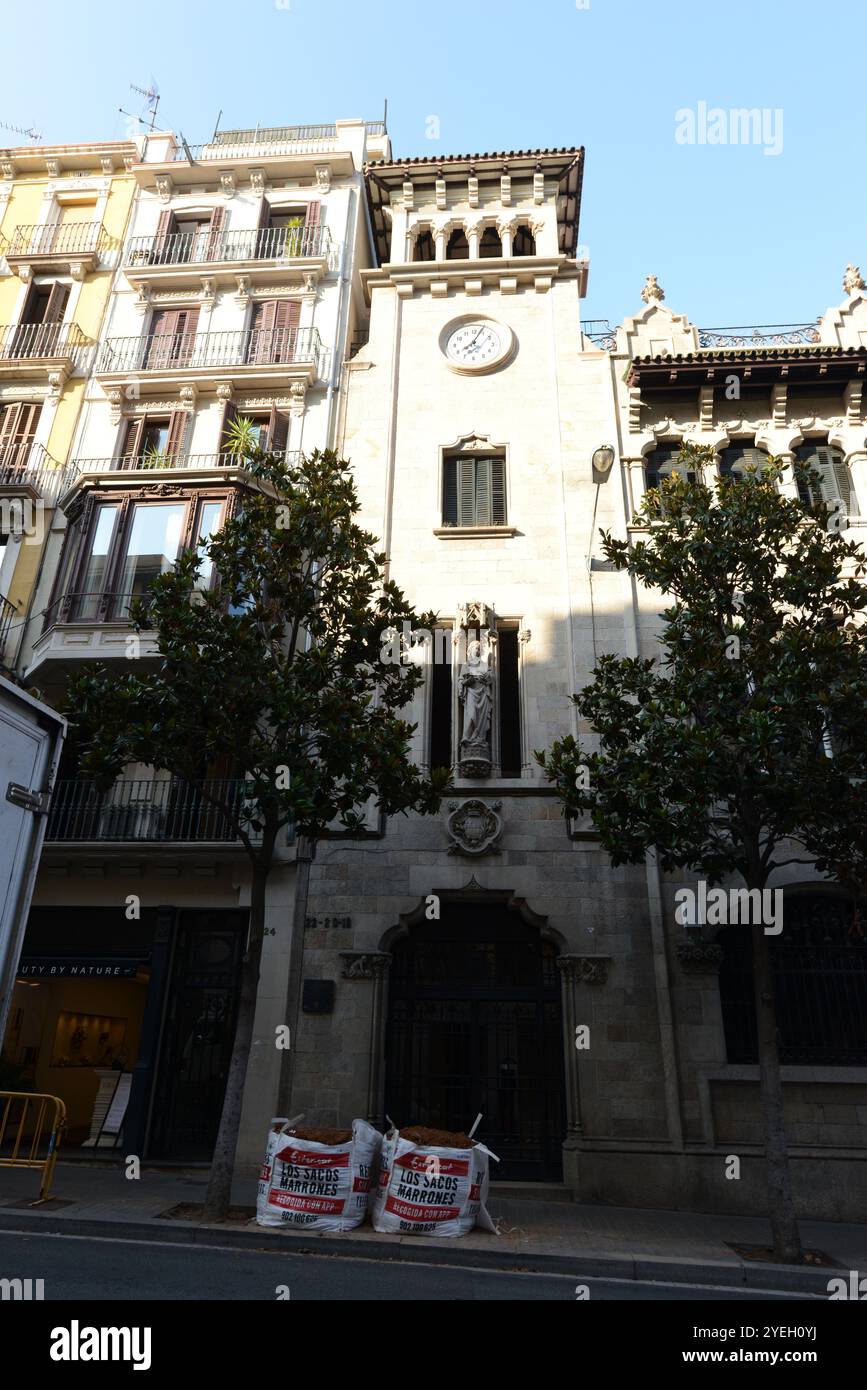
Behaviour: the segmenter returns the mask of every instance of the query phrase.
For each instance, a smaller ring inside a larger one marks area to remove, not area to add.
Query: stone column
[[[469,258],[471,261],[479,259],[480,226],[477,222],[467,227],[467,236],[469,247]]]
[[[854,493],[854,505],[852,509],[852,514],[867,519],[867,452],[858,450],[852,452],[845,456],[844,462],[849,469]]]
[[[639,510],[645,493],[645,473],[643,457],[629,457],[622,459],[628,470],[631,515]]]
[[[604,984],[607,979],[610,958],[605,956],[560,955],[556,962],[561,978],[564,1035],[567,1052],[566,1088],[567,1133],[563,1148],[577,1149],[583,1131],[576,1037],[576,1029],[589,1021],[580,1015],[577,987],[580,983],[595,985]]]
[[[797,485],[794,474],[794,454],[789,451],[783,451],[779,453],[778,458],[783,467],[782,477],[780,483],[780,491],[782,495],[797,500],[799,496]]]

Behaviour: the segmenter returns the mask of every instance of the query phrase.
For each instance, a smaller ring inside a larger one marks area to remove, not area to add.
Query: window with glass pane
[[[119,512],[119,506],[112,504],[98,506],[87,564],[81,583],[81,590],[74,603],[75,616],[80,620],[92,620],[96,618],[106,583],[108,560]]]
[[[210,540],[218,532],[223,503],[219,502],[206,502],[201,507],[197,532],[198,543],[197,552],[200,558],[200,568],[196,588],[205,589],[210,588],[213,578],[213,562],[207,554],[207,546]]]
[[[120,596],[117,616],[127,616],[131,598],[141,596],[158,576],[171,570],[179,553],[186,503],[174,504],[138,504],[134,508],[118,586]]]

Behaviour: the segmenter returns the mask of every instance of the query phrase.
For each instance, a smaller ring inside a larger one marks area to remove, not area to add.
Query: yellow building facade
[[[77,424],[119,264],[136,188],[131,169],[137,158],[136,145],[127,141],[80,145],[30,146],[0,150],[0,547],[0,668],[14,671],[47,536],[58,500],[72,479],[71,457]]]

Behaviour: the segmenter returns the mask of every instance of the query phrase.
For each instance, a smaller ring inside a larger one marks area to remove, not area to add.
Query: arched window
[[[822,502],[830,506],[840,503],[844,512],[849,513],[852,501],[851,482],[848,470],[840,450],[828,446],[826,441],[814,441],[795,448],[796,476],[799,496],[806,507]],[[819,475],[818,481],[798,473],[799,464],[801,469],[806,468]]]
[[[678,462],[681,446],[675,443],[663,445],[648,455],[645,460],[645,481],[648,490],[658,488],[662,480],[675,474],[688,482],[695,482],[695,472],[687,469],[683,463]]]
[[[536,254],[536,243],[535,238],[528,225],[522,224],[516,228],[513,240],[513,256],[530,256]]]
[[[426,229],[419,232],[416,238],[413,257],[413,262],[427,262],[435,260],[435,244],[433,235],[430,229]]]
[[[450,234],[445,255],[447,260],[461,260],[469,258],[469,244],[463,228],[457,228]]]
[[[831,892],[786,893],[782,934],[769,941],[774,974],[781,1063],[792,1065],[863,1066],[867,1061],[867,932],[862,924],[867,914],[858,915],[850,899]],[[731,926],[720,929],[717,940],[723,951],[719,982],[728,1063],[734,1064],[756,1063],[757,1045],[753,983],[751,927]]]
[[[479,258],[493,258],[502,256],[502,244],[500,235],[496,227],[490,226],[484,230],[479,246]]]
[[[750,476],[750,470],[754,468],[758,471],[769,462],[769,456],[765,451],[745,444],[736,444],[722,451],[720,458],[719,471],[721,477],[728,478],[738,481]]]

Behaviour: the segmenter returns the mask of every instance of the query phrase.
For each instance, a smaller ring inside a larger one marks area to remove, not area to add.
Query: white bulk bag
[[[478,1142],[471,1148],[421,1146],[401,1137],[399,1131],[393,1130],[383,1139],[379,1182],[374,1196],[373,1223],[375,1230],[382,1232],[453,1237],[467,1234],[477,1225],[488,1231],[496,1231],[486,1207],[489,1182],[489,1158],[496,1157]]]
[[[352,1125],[352,1138],[345,1143],[331,1146],[298,1137],[290,1133],[281,1133],[272,1158],[270,1183],[264,1212],[256,1216],[262,1226],[334,1232],[349,1231],[360,1225],[367,1213],[371,1181],[371,1168],[381,1143],[380,1134],[363,1120],[356,1119]]]

